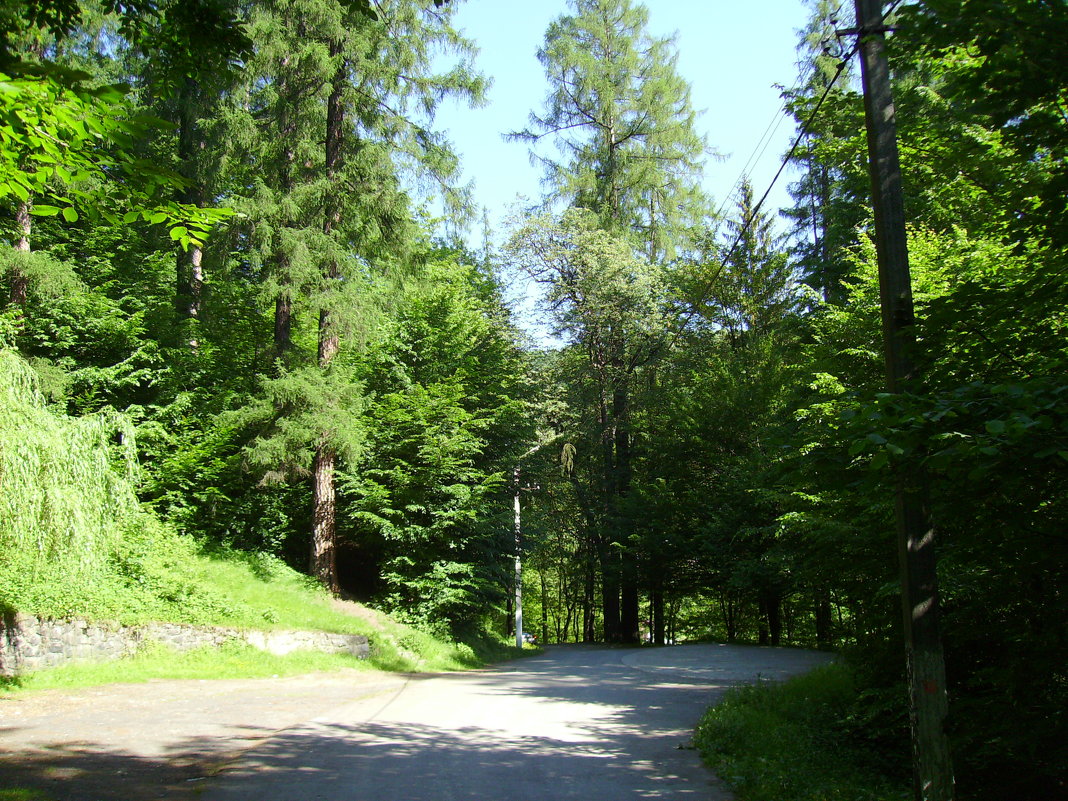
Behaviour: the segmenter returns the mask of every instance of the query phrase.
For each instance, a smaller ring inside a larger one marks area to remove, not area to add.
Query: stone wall
[[[104,661],[132,654],[144,642],[155,641],[182,651],[207,646],[218,646],[229,641],[241,641],[273,654],[284,654],[297,650],[314,650],[332,653],[348,653],[363,659],[369,655],[368,639],[364,636],[310,631],[251,631],[214,627],[199,627],[185,624],[159,623],[131,626],[113,625],[75,620],[48,620],[20,614],[5,614],[0,622],[0,675],[13,676],[59,665],[71,661]]]

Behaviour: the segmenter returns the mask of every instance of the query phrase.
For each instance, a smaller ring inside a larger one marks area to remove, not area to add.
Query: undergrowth
[[[372,643],[371,657],[365,664],[344,656],[305,654],[276,657],[239,645],[180,654],[152,649],[110,664],[70,665],[7,683],[10,687],[68,686],[152,678],[252,677],[357,666],[399,671],[457,670],[479,666],[490,660],[519,654],[491,637],[474,636],[469,644],[448,642],[354,604],[337,605],[317,583],[271,556],[227,549],[179,534],[138,503],[136,496],[137,464],[132,427],[119,415],[73,418],[48,408],[31,369],[16,354],[0,348],[0,529],[0,613],[18,612],[48,619],[75,619],[131,625],[150,622],[170,622],[249,629],[296,629],[367,635]]]
[[[50,797],[36,790],[30,789],[0,789],[0,801],[50,801]]]
[[[156,621],[266,629],[315,629],[345,633],[370,633],[366,621],[334,611],[326,594],[312,581],[275,558],[203,547],[192,538],[176,534],[145,513],[126,529],[100,567],[74,575],[64,573],[63,563],[44,562],[11,552],[0,567],[0,608],[52,619],[75,618],[133,624]]]
[[[740,801],[904,801],[908,797],[907,781],[894,781],[879,773],[875,755],[866,750],[849,728],[848,718],[858,695],[848,666],[833,663],[781,684],[766,682],[730,690],[719,704],[709,709],[698,725],[693,742],[708,765],[731,786]]]

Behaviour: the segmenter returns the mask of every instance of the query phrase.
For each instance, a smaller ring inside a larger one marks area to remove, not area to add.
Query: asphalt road
[[[197,681],[166,681],[0,697],[0,788],[39,788],[55,801],[300,801],[311,798],[332,801],[521,801],[663,799],[727,800],[729,795],[689,748],[692,729],[704,710],[730,685],[763,679],[781,679],[829,660],[826,654],[789,649],[710,645],[690,645],[655,649],[613,649],[584,646],[551,646],[544,654],[469,673],[404,676],[354,670],[274,679]]]
[[[399,688],[340,707],[267,740],[206,781],[199,794],[201,801],[339,801],[564,801],[624,801],[628,799],[726,799],[731,797],[690,748],[691,731],[702,713],[729,685],[763,678],[780,679],[826,661],[826,655],[786,649],[695,645],[658,649],[626,650],[575,646],[550,648],[545,654],[487,671],[410,679]]]

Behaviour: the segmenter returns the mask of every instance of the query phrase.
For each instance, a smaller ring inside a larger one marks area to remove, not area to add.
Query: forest
[[[505,231],[464,239],[479,219],[448,138],[433,125],[442,102],[482,103],[490,77],[478,71],[477,44],[453,26],[457,0],[18,0],[0,9],[0,453],[0,603],[18,609],[39,596],[44,575],[73,614],[100,572],[152,547],[149,536],[278,556],[328,588],[455,639],[483,629],[509,634],[519,571],[526,627],[545,642],[672,643],[701,639],[836,648],[853,667],[862,693],[843,725],[853,737],[907,758],[908,713],[894,504],[900,476],[922,476],[924,503],[937,536],[941,621],[950,703],[948,724],[961,798],[1068,798],[1068,203],[1068,10],[1060,0],[904,0],[886,10],[916,316],[913,375],[899,393],[886,390],[864,108],[850,10],[831,0],[808,0],[809,24],[798,35],[799,83],[783,93],[798,136],[789,156],[791,207],[766,209],[761,187],[744,180],[733,198],[709,198],[699,187],[713,143],[700,136],[673,40],[648,33],[650,9],[632,0],[572,0],[537,52],[547,84],[524,129],[504,133],[531,148],[544,170],[544,195]],[[519,276],[538,285],[553,344],[540,343],[505,294]]]

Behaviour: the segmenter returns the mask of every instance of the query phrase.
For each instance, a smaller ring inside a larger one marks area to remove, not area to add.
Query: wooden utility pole
[[[929,518],[923,476],[914,471],[899,475],[895,492],[905,636],[909,681],[915,800],[920,801],[951,801],[954,793],[953,773],[944,726],[948,708],[944,662],[939,626],[940,615],[936,575],[935,532]],[[901,176],[896,137],[896,123],[888,67],[884,49],[885,31],[881,0],[855,0],[857,32],[859,36],[880,285],[887,385],[891,394],[918,385],[910,357],[915,343],[913,302],[911,293]]]

